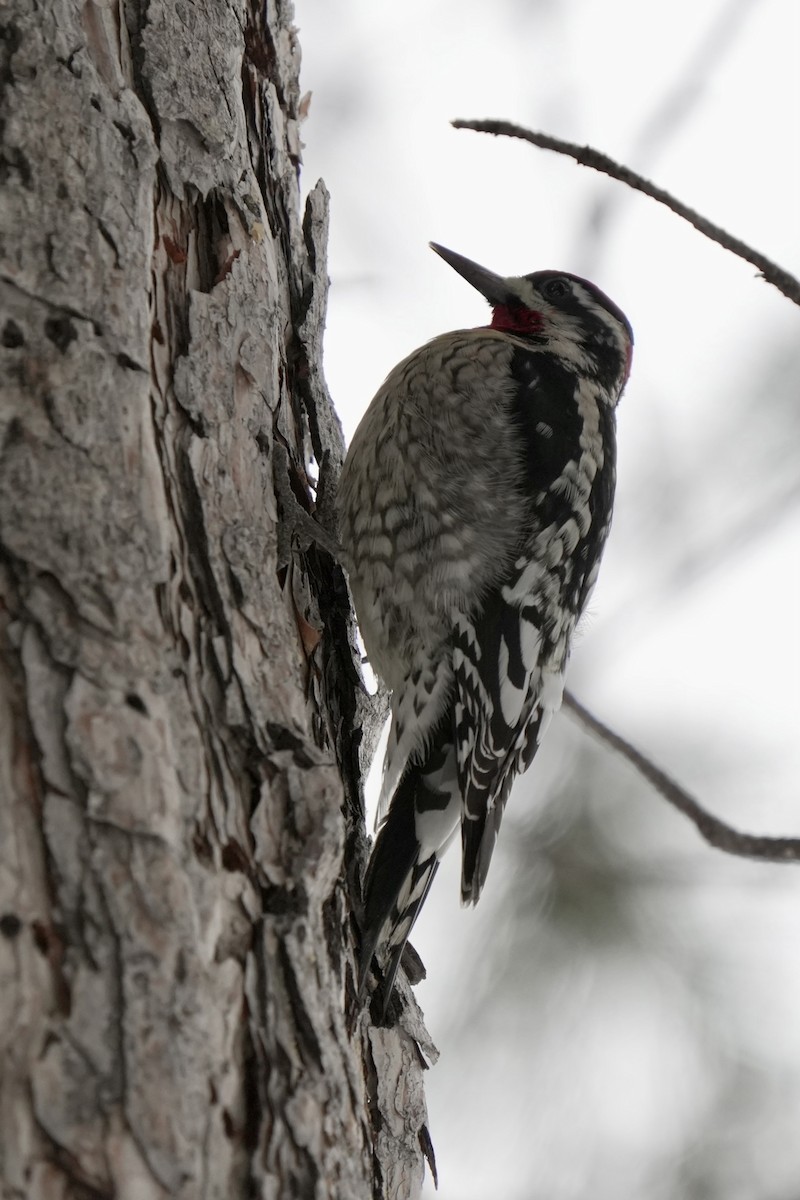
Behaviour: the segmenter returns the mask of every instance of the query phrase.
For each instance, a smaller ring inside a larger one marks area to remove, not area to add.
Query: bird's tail
[[[412,765],[401,780],[392,798],[387,815],[375,842],[365,878],[361,953],[359,969],[359,995],[363,996],[372,960],[376,955],[383,968],[384,1011],[388,1003],[406,942],[427,895],[442,857],[459,825],[461,807],[452,744],[431,747],[423,766]]]
[[[462,868],[461,899],[462,905],[477,904],[486,880],[511,786],[515,777],[507,762],[498,778],[493,780],[490,786],[482,789],[474,785],[474,777],[467,786],[462,824]]]

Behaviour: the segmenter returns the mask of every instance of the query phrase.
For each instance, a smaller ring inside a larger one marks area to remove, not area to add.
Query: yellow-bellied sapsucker
[[[371,664],[392,691],[391,723],[380,804],[381,824],[365,878],[361,966],[362,988],[375,952],[385,961],[384,1000],[389,998],[402,951],[445,850],[460,826],[462,838],[462,901],[475,904],[484,884],[511,783],[530,763],[552,716],[560,706],[571,635],[593,587],[609,528],[615,482],[615,408],[628,376],[633,342],[632,328],[623,313],[593,284],[565,272],[547,270],[505,279],[438,245],[432,247],[492,305],[491,325],[437,336],[394,368],[370,405],[350,445],[339,487],[340,536],[360,627]]]

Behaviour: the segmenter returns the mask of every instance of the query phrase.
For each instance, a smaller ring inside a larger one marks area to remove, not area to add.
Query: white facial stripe
[[[576,369],[580,373],[591,373],[595,363],[595,357],[586,339],[586,323],[577,316],[569,315],[560,308],[545,300],[533,282],[523,276],[504,279],[506,287],[519,298],[520,304],[542,314],[545,319],[544,333],[548,342],[548,348]],[[615,347],[625,365],[623,387],[630,367],[632,339],[625,322],[610,312],[578,278],[565,274],[562,278],[569,282],[574,299],[593,317],[598,318],[608,333],[608,342]]]
[[[559,321],[563,323],[565,331],[578,335],[580,331],[580,323],[578,319],[572,320],[559,309],[545,301],[532,283],[525,277],[510,277],[504,281],[525,306],[545,314],[557,316]],[[629,339],[626,331],[620,321],[598,302],[592,293],[583,287],[576,279],[565,276],[573,290],[573,295],[579,298],[582,305],[593,314],[599,317],[612,332],[623,355],[627,352]]]
[[[518,296],[522,304],[536,311],[542,311],[549,306],[543,304],[542,298],[531,283],[524,277],[509,277],[504,281],[510,290]]]

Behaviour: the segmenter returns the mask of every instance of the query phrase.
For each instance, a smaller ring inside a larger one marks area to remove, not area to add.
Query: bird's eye
[[[544,297],[551,300],[557,300],[562,299],[571,294],[571,287],[569,281],[563,278],[555,278],[548,281],[542,289]]]

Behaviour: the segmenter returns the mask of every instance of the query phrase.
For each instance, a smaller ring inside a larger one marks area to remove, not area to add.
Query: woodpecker
[[[391,691],[391,721],[379,806],[379,828],[364,880],[360,989],[363,994],[374,957],[383,971],[384,1008],[388,1004],[402,953],[445,851],[460,827],[462,847],[461,902],[474,905],[481,895],[511,784],[530,764],[561,699],[572,633],[593,588],[609,528],[615,484],[615,410],[629,374],[634,334],[626,317],[593,283],[556,269],[504,278],[433,242],[430,246],[491,304],[490,325],[443,334],[411,354],[391,372],[360,423],[346,457],[338,491],[339,531],[356,612],[370,663]]]

